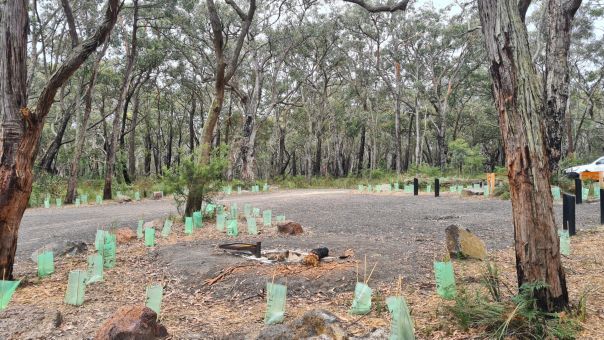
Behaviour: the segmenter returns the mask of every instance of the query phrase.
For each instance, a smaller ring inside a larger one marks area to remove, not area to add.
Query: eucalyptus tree
[[[28,71],[27,66],[27,46],[29,29],[28,14],[28,2],[21,0],[8,0],[0,3],[0,94],[0,116],[2,120],[0,124],[0,203],[0,270],[5,278],[12,278],[14,260],[17,244],[19,226],[32,189],[33,176],[32,169],[38,150],[39,142],[45,120],[52,106],[56,93],[74,73],[109,35],[116,21],[120,8],[120,2],[116,0],[108,0],[104,16],[96,31],[80,43],[67,58],[63,60],[45,83],[32,109],[29,108],[27,90]]]

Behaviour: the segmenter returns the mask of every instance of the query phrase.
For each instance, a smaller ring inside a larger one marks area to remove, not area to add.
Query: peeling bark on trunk
[[[4,279],[12,279],[14,260],[17,244],[19,226],[32,189],[33,176],[32,169],[38,150],[39,142],[45,119],[53,103],[57,91],[74,73],[107,37],[114,25],[119,11],[119,0],[109,0],[103,21],[90,37],[72,51],[70,56],[59,66],[40,92],[34,112],[27,107],[27,49],[28,17],[27,0],[7,0],[0,3],[0,178],[0,272]]]
[[[567,306],[568,298],[565,276],[560,257],[558,236],[552,208],[553,202],[550,190],[550,176],[548,155],[546,150],[545,129],[542,117],[545,110],[543,98],[543,85],[531,59],[526,28],[521,18],[517,0],[479,0],[478,5],[490,68],[494,94],[504,143],[513,211],[517,277],[519,286],[540,281],[546,283],[548,287],[534,291],[540,308],[547,311],[558,311]]]

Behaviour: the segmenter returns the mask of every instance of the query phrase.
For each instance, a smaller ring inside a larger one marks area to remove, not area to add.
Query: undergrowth
[[[472,294],[462,289],[456,298],[455,304],[448,308],[463,329],[473,328],[483,331],[487,338],[502,339],[508,338],[525,339],[574,339],[581,328],[579,321],[584,309],[579,306],[585,306],[585,297],[581,299],[577,312],[568,311],[557,313],[551,313],[545,312],[538,308],[534,292],[548,287],[542,281],[523,285],[519,290],[518,294],[506,299],[501,296],[501,285],[496,267],[491,264],[487,264],[487,269],[483,275],[482,282],[489,294],[483,294],[479,292]]]

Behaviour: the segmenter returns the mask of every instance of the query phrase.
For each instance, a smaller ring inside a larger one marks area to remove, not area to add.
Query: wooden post
[[[435,188],[434,194],[435,192],[435,197],[439,197],[440,191],[440,186],[439,179],[437,178],[435,178],[434,186]]]
[[[489,193],[493,193],[495,189],[495,173],[487,173],[487,182]]]

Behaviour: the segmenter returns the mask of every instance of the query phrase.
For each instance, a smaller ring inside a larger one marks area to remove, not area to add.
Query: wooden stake
[[[378,263],[376,261],[376,263],[373,267],[369,275],[369,276],[365,282],[366,286],[367,285]]]

